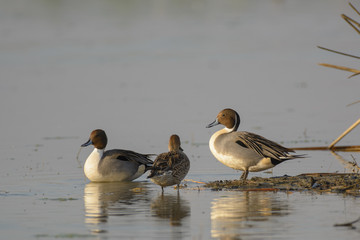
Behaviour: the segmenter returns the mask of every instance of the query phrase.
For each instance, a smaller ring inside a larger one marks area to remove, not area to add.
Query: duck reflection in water
[[[256,231],[256,235],[263,234],[265,239],[271,231],[268,224],[261,225],[265,222],[269,222],[272,216],[283,216],[289,214],[289,208],[286,201],[285,202],[278,199],[276,194],[269,192],[242,192],[240,193],[235,193],[220,197],[213,200],[211,210],[211,234],[213,238],[222,239],[241,239],[241,236],[252,234],[253,231]],[[283,228],[280,225],[279,229]]]
[[[170,225],[175,226],[180,226],[181,224],[182,219],[190,215],[190,207],[189,202],[181,198],[179,193],[175,194],[177,195],[163,194],[159,195],[157,198],[152,201],[151,206],[151,210],[154,215],[159,218],[164,219],[169,219],[170,221]]]
[[[92,232],[96,233],[107,232],[104,229],[104,223],[107,223],[109,216],[119,216],[132,215],[138,212],[142,204],[147,207],[149,205],[150,199],[148,195],[147,183],[137,182],[124,182],[100,183],[90,182],[85,186],[84,191],[85,221],[90,227]],[[137,208],[137,211],[133,210]]]

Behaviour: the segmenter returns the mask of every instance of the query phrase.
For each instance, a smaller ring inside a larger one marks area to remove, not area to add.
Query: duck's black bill
[[[81,147],[85,147],[91,145],[92,143],[91,139],[89,139],[86,143],[82,144]]]

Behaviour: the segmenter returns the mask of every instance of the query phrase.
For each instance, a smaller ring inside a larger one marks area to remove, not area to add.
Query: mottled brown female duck
[[[163,192],[165,186],[171,186],[177,184],[179,190],[179,183],[184,179],[188,172],[190,168],[190,162],[188,158],[181,147],[180,139],[178,135],[172,135],[170,138],[168,148],[170,152],[162,153],[156,157],[150,174],[148,177],[156,184],[161,186]]]

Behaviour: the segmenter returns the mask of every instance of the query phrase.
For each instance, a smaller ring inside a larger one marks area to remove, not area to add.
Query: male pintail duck
[[[150,154],[142,154],[127,150],[116,149],[105,151],[105,148],[107,144],[107,137],[104,131],[100,129],[98,129],[91,132],[89,140],[80,147],[85,147],[90,145],[94,145],[94,149],[87,159],[84,166],[84,173],[89,180],[93,182],[112,182],[131,181],[139,177],[151,168],[153,161],[148,158],[152,155]]]
[[[181,144],[180,139],[178,135],[172,135],[169,141],[168,148],[169,152],[163,153],[157,156],[154,162],[151,172],[148,177],[153,182],[161,186],[163,193],[164,187],[173,185],[177,184],[178,190],[180,182],[184,179],[188,172],[190,167],[190,162],[187,156],[183,153],[183,149],[181,148]]]
[[[256,172],[265,170],[273,167],[287,160],[302,157],[304,155],[292,155],[288,152],[295,152],[292,150],[284,147],[259,135],[253,133],[242,131],[237,131],[240,124],[240,118],[237,112],[231,109],[223,109],[217,116],[215,121],[206,126],[208,128],[221,124],[226,127],[214,133],[211,137],[209,143],[210,150],[216,159],[225,165],[234,169],[244,171],[240,179],[246,180],[249,172]]]

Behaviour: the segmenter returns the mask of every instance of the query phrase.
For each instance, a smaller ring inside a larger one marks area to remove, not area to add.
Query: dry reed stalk
[[[359,15],[360,15],[360,13],[349,1],[349,4],[355,12]]]
[[[360,118],[352,125],[344,132],[335,140],[329,145],[329,149],[333,149],[335,144],[338,142],[351,131],[358,125],[360,124]]]
[[[347,106],[348,107],[355,104],[360,103],[360,100],[353,102],[345,106]]]
[[[290,148],[293,150],[311,151],[315,151],[320,150],[320,151],[329,150],[335,151],[352,152],[360,152],[360,145],[355,145],[351,146],[333,146],[331,149],[327,146],[322,146],[308,147],[304,147]]]
[[[348,68],[346,67],[328,64],[322,63],[318,64],[327,67],[329,67],[341,70],[349,71],[355,73],[347,78],[350,78],[360,74],[360,70]],[[349,17],[344,14],[341,15],[341,16],[356,32],[360,34],[360,23]],[[360,57],[345,53],[333,50],[319,46],[317,47],[319,48],[328,51],[338,54],[346,56],[355,58],[360,59]],[[350,7],[359,15],[360,15],[360,12],[350,3],[349,2]]]
[[[338,69],[340,70],[352,72],[356,74],[360,74],[360,70],[350,68],[342,66],[335,65],[324,63],[319,63],[319,65],[332,68]]]
[[[360,34],[360,31],[357,27],[359,27],[360,27],[360,24],[356,21],[352,19],[344,14],[342,14],[341,17],[352,27]],[[360,15],[360,13],[349,1],[349,4],[354,11],[359,15]],[[358,26],[356,27],[355,25],[356,25]]]
[[[357,56],[350,54],[345,53],[338,51],[337,51],[327,48],[319,46],[316,46],[319,48],[323,50],[329,51],[334,53],[350,57],[360,59],[360,57],[358,56]]]
[[[298,176],[318,177],[329,176],[347,176],[356,175],[353,173],[331,173],[323,172],[319,172],[317,173],[307,173],[299,174]]]
[[[359,124],[360,124],[360,119],[359,119],[352,125],[335,140],[329,145],[328,149],[335,150],[335,144],[338,142],[351,131]],[[349,78],[360,74],[360,70],[350,68],[346,67],[328,64],[322,63],[318,64],[320,65],[337,69],[347,71],[354,73],[353,75],[349,76]],[[360,34],[360,23],[349,17],[344,14],[340,15],[356,32]],[[318,46],[320,48],[324,50],[350,57],[360,59],[360,57],[349,54],[344,53],[337,51]],[[349,2],[350,7],[360,16],[360,12]],[[355,147],[356,146],[344,146],[346,147],[341,149],[347,149]],[[312,150],[320,150],[319,148],[315,149]],[[321,150],[325,150],[326,149],[321,149]]]
[[[207,184],[204,182],[198,181],[190,179],[185,179],[182,181],[189,182],[190,182],[202,184]]]

